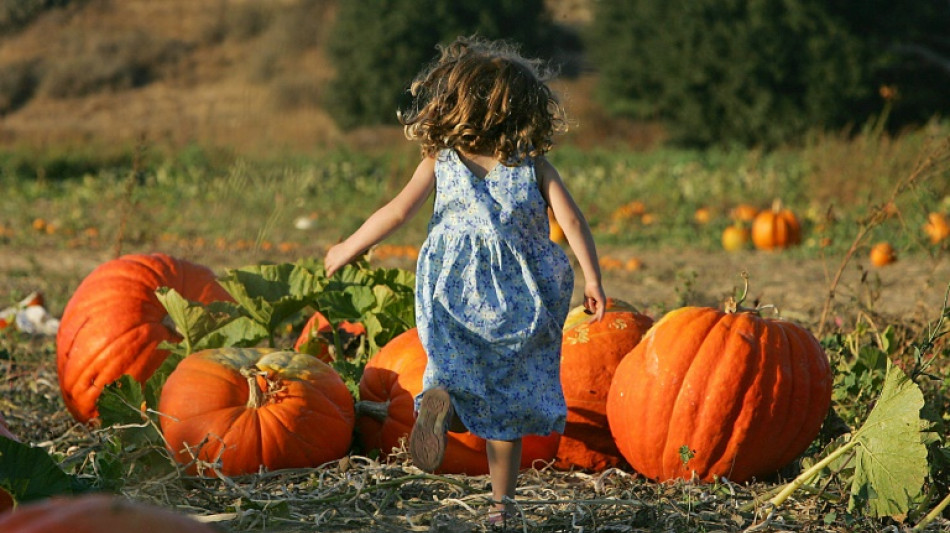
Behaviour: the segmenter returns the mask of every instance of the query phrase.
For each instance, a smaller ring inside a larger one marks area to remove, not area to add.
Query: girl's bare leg
[[[486,440],[486,448],[492,486],[492,498],[495,503],[495,511],[506,511],[506,505],[501,503],[504,497],[514,499],[522,452],[522,442],[521,438],[511,441]],[[508,511],[512,509],[507,506]]]

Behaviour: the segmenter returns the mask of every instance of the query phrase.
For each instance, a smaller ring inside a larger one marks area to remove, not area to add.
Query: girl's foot
[[[453,411],[448,392],[443,388],[434,388],[425,392],[421,399],[418,414],[409,438],[409,453],[415,465],[424,471],[431,473],[438,469],[443,461],[446,443],[446,433],[453,417]]]
[[[493,530],[506,530],[509,522],[513,515],[513,510],[507,506],[500,504],[494,504],[492,508],[489,511],[485,519],[485,524]]]

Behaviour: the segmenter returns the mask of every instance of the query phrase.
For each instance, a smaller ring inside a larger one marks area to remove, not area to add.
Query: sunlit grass
[[[371,154],[342,151],[283,159],[251,160],[232,153],[205,152],[195,146],[175,155],[150,154],[137,173],[119,157],[109,157],[101,169],[81,158],[60,154],[30,158],[25,154],[0,154],[2,197],[0,201],[0,240],[13,245],[114,246],[118,240],[143,248],[159,242],[186,241],[197,247],[327,246],[352,232],[372,212],[399,190],[413,172],[417,155],[404,147]],[[850,244],[857,222],[867,215],[869,208],[884,202],[926,150],[929,141],[950,135],[950,126],[937,124],[896,138],[866,135],[817,137],[804,146],[765,153],[755,150],[724,150],[696,151],[660,149],[647,152],[585,151],[568,146],[560,147],[549,155],[588,218],[599,242],[619,246],[719,249],[721,231],[733,222],[729,212],[740,203],[766,209],[777,199],[796,213],[803,225],[803,246],[790,253],[804,255],[841,252]],[[932,253],[932,247],[921,230],[930,212],[950,212],[950,176],[945,165],[941,171],[896,198],[894,218],[874,229],[872,240],[889,240],[900,253]],[[390,239],[391,244],[418,244],[424,238],[429,207]],[[621,211],[633,201],[642,204],[642,214],[624,217]],[[708,212],[708,221],[696,221],[695,214],[700,207]],[[46,168],[59,168],[55,177]]]

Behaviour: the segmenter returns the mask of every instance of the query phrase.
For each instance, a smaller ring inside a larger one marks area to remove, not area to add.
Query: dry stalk
[[[820,316],[817,334],[818,339],[822,337],[827,323],[827,319],[836,295],[836,291],[846,267],[858,249],[864,242],[871,230],[879,225],[888,218],[887,206],[894,201],[903,193],[948,169],[950,162],[950,138],[945,138],[930,147],[918,161],[913,170],[896,184],[885,201],[871,207],[868,216],[858,222],[859,228],[857,234],[842,259],[832,281]]]
[[[119,220],[119,224],[113,248],[113,258],[119,258],[122,254],[122,249],[129,218],[130,218],[134,209],[133,195],[135,187],[140,179],[142,174],[144,165],[143,159],[147,147],[145,134],[143,132],[137,144],[133,158],[131,171],[129,175],[126,179],[124,193],[121,199],[120,207],[121,211]]]

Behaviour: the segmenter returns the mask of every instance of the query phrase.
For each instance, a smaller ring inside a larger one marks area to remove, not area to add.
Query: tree
[[[882,12],[863,0],[832,2],[815,0],[600,0],[596,5],[595,20],[588,40],[592,59],[601,72],[598,96],[611,113],[641,118],[658,119],[667,123],[675,140],[694,145],[729,143],[770,146],[793,139],[811,129],[840,127],[865,121],[883,108],[880,88],[900,85],[900,92],[914,93],[900,105],[921,110],[903,116],[919,118],[948,107],[947,99],[923,98],[925,87],[950,93],[950,74],[935,79],[935,69],[899,62],[897,42],[916,42],[923,29],[946,27],[950,9],[930,5],[926,10],[890,7]],[[874,0],[883,9],[888,3]],[[895,15],[889,22],[885,13]]]
[[[489,39],[505,38],[520,45],[526,54],[548,57],[558,40],[557,30],[546,17],[543,0],[483,0],[479,2],[459,2],[451,0],[368,0],[355,2],[341,2],[337,18],[328,43],[330,56],[336,69],[336,76],[327,89],[326,106],[339,124],[345,128],[367,125],[395,123],[395,110],[409,102],[407,90],[415,74],[436,57],[436,44],[447,44],[460,35],[478,34]]]

